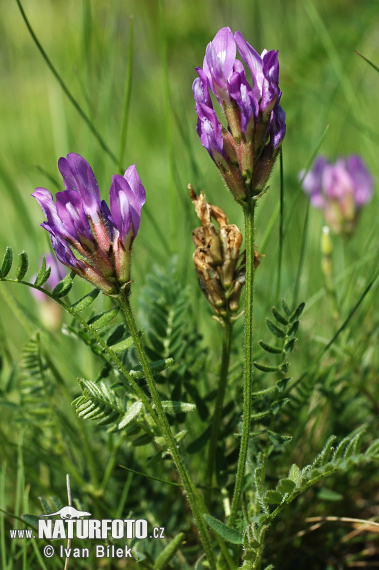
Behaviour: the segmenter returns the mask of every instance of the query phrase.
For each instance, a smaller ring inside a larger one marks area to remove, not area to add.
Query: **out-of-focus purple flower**
[[[355,154],[345,158],[338,158],[335,164],[327,161],[325,157],[319,156],[316,160],[312,169],[304,176],[304,170],[299,173],[299,181],[303,178],[302,187],[310,199],[312,205],[323,210],[325,218],[328,223],[336,233],[351,234],[355,227],[358,218],[359,212],[363,205],[370,201],[373,193],[373,179],[362,159]]]
[[[135,165],[130,166],[123,176],[113,175],[110,191],[110,210],[105,201],[101,201],[97,181],[89,164],[79,155],[70,152],[67,157],[59,159],[58,166],[64,181],[65,190],[56,194],[56,203],[46,188],[37,188],[32,196],[36,198],[47,219],[40,225],[50,233],[52,246],[59,261],[109,295],[118,292],[121,285],[130,281],[130,269],[131,247],[139,229],[142,207],[145,202],[145,191],[138,174]]]
[[[286,131],[285,114],[279,104],[281,93],[279,86],[279,71],[278,52],[264,50],[260,56],[238,31],[233,35],[229,27],[220,30],[212,41],[208,44],[202,68],[197,68],[198,75],[193,84],[193,90],[198,118],[197,132],[203,145],[219,168],[222,175],[236,198],[243,202],[247,196],[259,194],[266,184]],[[213,108],[210,92],[214,94],[222,108],[228,123],[228,129],[223,128]],[[252,75],[249,81],[243,63],[236,58],[237,46],[241,57]]]

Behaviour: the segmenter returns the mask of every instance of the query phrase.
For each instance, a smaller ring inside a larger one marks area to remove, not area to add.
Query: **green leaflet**
[[[217,519],[207,514],[203,514],[204,518],[210,528],[225,540],[233,544],[242,544],[242,534],[238,531],[234,529],[229,527]]]
[[[86,323],[91,326],[96,331],[101,329],[105,327],[113,320],[120,310],[118,306],[114,308],[93,317]]]
[[[178,550],[183,542],[185,535],[184,533],[179,533],[164,549],[159,555],[155,561],[154,566],[154,570],[164,570],[169,562]]]
[[[136,418],[139,414],[143,407],[143,406],[142,402],[138,401],[139,402],[134,402],[130,407],[127,412],[124,416],[121,421],[117,426],[119,430],[123,429],[125,427]]]
[[[16,272],[16,279],[18,280],[22,280],[26,274],[28,270],[29,264],[28,257],[27,253],[24,251],[19,254],[19,260]]]
[[[71,307],[73,309],[77,312],[80,312],[91,306],[91,305],[97,297],[99,295],[100,291],[99,289],[93,289],[92,291],[84,296],[73,304]]]
[[[34,282],[34,285],[38,287],[42,287],[42,286],[48,279],[50,275],[51,271],[51,267],[46,268],[46,260],[45,256],[43,256],[42,265],[38,274]]]
[[[194,404],[189,403],[185,402],[169,401],[162,401],[161,404],[166,413],[173,415],[185,412],[185,413],[193,411],[196,409],[196,405]]]
[[[73,280],[76,274],[72,272],[69,274],[62,280],[58,283],[52,292],[52,295],[58,298],[60,298],[68,294],[72,287]]]
[[[5,252],[0,270],[0,278],[5,278],[6,276],[9,272],[11,268],[13,261],[13,253],[12,249],[8,246],[5,251]]]

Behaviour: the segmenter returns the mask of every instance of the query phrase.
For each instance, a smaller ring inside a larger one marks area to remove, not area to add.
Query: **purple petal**
[[[57,213],[57,210],[51,194],[47,189],[43,188],[36,188],[35,192],[32,195],[38,202],[42,210],[48,221],[49,225],[56,228],[59,231],[64,231],[61,221]]]
[[[239,31],[236,31],[234,35],[235,40],[239,50],[240,55],[243,60],[249,68],[252,77],[253,83],[253,88],[255,96],[259,99],[262,93],[262,88],[264,76],[263,71],[263,62],[261,57],[248,42],[247,42]]]
[[[313,194],[322,194],[322,174],[324,169],[327,164],[326,158],[320,155],[315,162],[313,168],[308,172],[303,181],[302,185],[303,189],[308,195],[313,196]]]
[[[236,56],[236,44],[232,33],[229,27],[225,27],[218,32],[212,42],[209,43],[206,49],[206,53],[203,64],[203,70],[209,81],[212,92],[216,95],[220,102],[224,101],[230,105],[227,82],[229,77],[232,72]]]
[[[58,215],[68,233],[77,241],[81,241],[81,236],[93,242],[90,225],[87,217],[84,213],[83,202],[79,194],[73,190],[64,190],[66,191],[56,193],[56,206]]]
[[[264,80],[262,86],[262,99],[260,107],[264,117],[267,117],[273,108],[278,99],[280,94],[279,85],[279,72],[278,51],[272,51],[266,52],[263,57],[263,68]]]
[[[336,165],[331,164],[327,164],[323,170],[322,181],[322,187],[324,195],[327,199],[338,200],[343,200],[348,195],[353,195],[353,181],[346,169],[345,161],[342,159],[336,161]]]
[[[59,159],[58,166],[64,181],[66,190],[75,190],[81,197],[83,201],[84,212],[90,217],[95,224],[98,220],[101,207],[99,190],[97,182],[93,172],[86,160],[79,155],[74,153],[67,154],[67,160],[63,157]]]
[[[59,261],[63,264],[73,269],[75,269],[77,265],[78,261],[75,257],[67,243],[62,239],[59,235],[52,233],[50,237],[51,239],[51,244]]]
[[[223,148],[223,138],[221,125],[214,110],[205,105],[197,104],[196,109],[198,115],[197,132],[202,144],[206,149],[216,164],[225,160]]]
[[[270,144],[276,151],[281,144],[284,138],[286,131],[286,122],[285,124],[286,115],[283,109],[278,105],[276,105],[271,115],[270,122],[269,133],[270,131]]]
[[[135,164],[129,167],[124,173],[124,177],[128,184],[132,192],[128,195],[129,199],[131,216],[133,228],[133,234],[135,238],[137,234],[140,225],[141,215],[141,210],[145,202],[146,198],[146,193],[143,185],[142,184],[136,168]]]
[[[132,225],[131,211],[129,198],[130,199],[133,193],[127,181],[120,175],[113,175],[109,194],[110,200],[111,213],[117,229],[120,233],[120,238],[122,242],[124,240],[131,229]]]
[[[346,167],[353,181],[354,187],[355,201],[357,206],[360,207],[369,202],[373,194],[373,179],[362,159],[357,155],[352,155],[347,158]]]
[[[193,83],[193,95],[196,103],[201,103],[205,104],[213,109],[213,106],[208,87],[208,80],[204,72],[201,68],[196,68],[197,73],[198,72],[199,76]]]

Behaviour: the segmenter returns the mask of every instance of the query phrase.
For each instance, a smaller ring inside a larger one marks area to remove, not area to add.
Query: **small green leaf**
[[[292,312],[289,308],[284,298],[282,300],[282,307],[288,318],[289,317],[290,317],[292,313]]]
[[[8,246],[7,245],[5,252],[2,263],[0,271],[0,278],[5,278],[6,276],[9,272],[11,268],[13,260],[13,253],[12,249]]]
[[[191,403],[174,401],[162,401],[161,403],[163,408],[168,415],[173,415],[185,412],[185,413],[196,410],[196,405]]]
[[[288,398],[284,398],[273,402],[271,405],[271,412],[274,414],[278,413],[280,410],[289,400]]]
[[[289,365],[291,365],[287,362],[283,362],[279,367],[279,369],[282,374],[286,374],[288,371]]]
[[[318,493],[317,498],[322,500],[331,501],[338,501],[343,499],[343,495],[332,490],[324,487],[321,487]]]
[[[284,378],[278,381],[276,384],[277,387],[279,392],[284,390],[292,379],[291,377],[287,378]]]
[[[379,440],[375,440],[368,448],[365,453],[366,456],[377,457],[379,453]]]
[[[266,318],[266,324],[271,333],[275,336],[279,338],[285,338],[286,335],[285,332],[272,322],[270,319]]]
[[[19,260],[16,272],[16,279],[21,281],[26,274],[29,266],[28,257],[27,253],[24,251],[19,254]]]
[[[75,275],[72,271],[70,274],[69,274],[62,280],[58,283],[52,292],[53,296],[60,298],[68,294],[72,287],[73,280]]]
[[[271,412],[270,410],[266,410],[266,411],[256,413],[251,415],[251,420],[254,421],[262,418],[268,416]]]
[[[24,514],[22,514],[21,517],[22,520],[26,522],[29,526],[31,526],[36,529],[38,529],[39,522],[40,518],[34,515]]]
[[[137,438],[132,442],[132,446],[135,447],[140,447],[149,444],[152,440],[153,442],[153,437],[150,433],[145,433]],[[163,443],[163,447],[165,444],[165,440],[163,437],[164,442]]]
[[[134,342],[132,337],[129,337],[113,345],[111,345],[111,349],[116,352],[122,352],[128,349],[132,346]]]
[[[50,275],[51,271],[51,267],[46,268],[46,259],[44,255],[43,257],[42,264],[39,272],[35,280],[34,284],[38,287],[42,287],[42,286],[48,279]]]
[[[259,370],[265,372],[278,372],[280,368],[277,366],[271,366],[256,362],[255,360],[253,363],[253,365]]]
[[[225,540],[233,544],[238,544],[238,545],[242,543],[242,534],[238,531],[225,525],[225,524],[210,515],[204,514],[203,516],[210,528]]]
[[[295,321],[291,326],[288,332],[288,337],[290,337],[294,336],[297,332],[299,325],[299,321]]]
[[[270,430],[266,430],[266,432],[271,441],[276,445],[284,445],[291,441],[293,438],[293,436],[289,436],[280,434],[276,432],[274,432]]]
[[[88,325],[90,325],[96,331],[101,329],[107,326],[115,317],[119,313],[119,308],[118,306],[110,310],[102,313],[93,317],[88,321]]]
[[[71,307],[73,309],[77,312],[80,312],[84,310],[90,306],[94,301],[97,297],[99,295],[100,291],[99,289],[93,289],[92,291],[84,296],[73,304]]]
[[[117,426],[119,430],[123,429],[125,427],[136,418],[139,414],[143,406],[142,402],[138,401],[132,404],[123,417],[121,421]]]
[[[149,366],[153,374],[156,374],[168,368],[174,364],[174,359],[172,358],[167,358],[165,359],[152,362]],[[138,371],[130,370],[130,375],[135,379],[139,379],[137,380],[144,379],[145,375],[143,371]]]
[[[283,498],[283,494],[278,491],[274,490],[268,490],[265,495],[265,501],[269,504],[279,504],[282,502]]]
[[[336,438],[336,436],[331,436],[327,441],[324,447],[320,453],[312,464],[312,468],[320,466],[321,467],[325,465],[329,460],[334,448],[333,449],[333,444]]]
[[[352,438],[351,442],[347,446],[343,456],[344,460],[348,459],[351,456],[359,453],[360,448],[364,434],[363,430],[356,435]]]
[[[281,348],[275,347],[271,345],[265,343],[264,341],[260,340],[259,343],[260,346],[266,351],[270,353],[279,354],[283,353],[283,349]]]
[[[299,468],[296,464],[292,464],[292,465],[289,472],[288,478],[296,484],[296,486],[300,486],[302,481],[302,477],[301,472]]]
[[[290,322],[292,323],[297,320],[298,320],[302,313],[304,309],[305,305],[304,301],[303,303],[299,304],[299,305],[291,315],[289,319]]]
[[[333,462],[341,458],[342,457],[346,447],[349,443],[351,441],[351,437],[350,436],[346,436],[339,444],[336,449],[333,456]]]
[[[288,478],[282,478],[284,479],[280,479],[277,487],[277,491],[284,493],[290,493],[295,489],[296,485],[296,483],[292,480]]]
[[[275,307],[272,307],[272,311],[273,315],[277,321],[286,326],[290,323],[289,322],[288,319],[283,316]]]
[[[284,349],[287,354],[291,352],[293,352],[292,351],[297,340],[297,338],[293,338],[287,342],[284,346]]]
[[[183,542],[185,537],[185,533],[179,533],[164,549],[159,555],[155,561],[154,566],[154,570],[164,570],[169,562],[179,549]]]

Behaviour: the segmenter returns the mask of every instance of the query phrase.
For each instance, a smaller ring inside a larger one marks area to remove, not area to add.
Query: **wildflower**
[[[303,189],[310,198],[311,203],[314,207],[322,209],[326,220],[335,233],[351,234],[355,228],[361,208],[371,199],[373,192],[373,180],[363,160],[358,155],[352,155],[345,158],[338,158],[334,165],[321,156],[317,158],[312,169],[306,175],[302,184]],[[299,173],[299,180],[304,176],[304,170]]]
[[[195,207],[196,212],[201,222],[201,227],[196,228],[192,234],[196,248],[193,257],[201,288],[213,308],[217,319],[222,322],[238,311],[241,292],[245,281],[245,256],[240,254],[240,250],[242,242],[242,235],[237,225],[228,225],[228,219],[223,211],[218,207],[207,202],[204,195],[197,196],[190,184],[190,195]],[[218,223],[218,230],[212,220]]]
[[[264,50],[260,56],[238,31],[234,35],[227,26],[219,31],[212,42],[208,44],[202,68],[197,68],[198,75],[193,84],[193,94],[196,102],[197,122],[197,132],[202,143],[218,167],[226,183],[238,201],[243,202],[248,198],[261,192],[265,187],[286,132],[285,114],[279,103],[281,96],[279,85],[279,71],[278,52]],[[228,129],[223,128],[214,110],[210,92],[215,96],[226,117]],[[248,81],[245,68],[242,62],[236,58],[237,46],[241,57],[251,73],[251,82]]]
[[[118,293],[122,285],[130,282],[130,265],[132,244],[138,232],[141,215],[141,209],[145,201],[145,191],[138,174],[135,165],[129,167],[123,176],[113,175],[109,194],[111,210],[105,201],[101,201],[97,181],[89,164],[79,155],[71,153],[65,158],[59,158],[58,166],[64,182],[65,190],[57,193],[55,204],[49,191],[44,188],[37,188],[32,196],[36,198],[47,219],[40,225],[50,233],[51,243],[59,261],[109,295]]]

